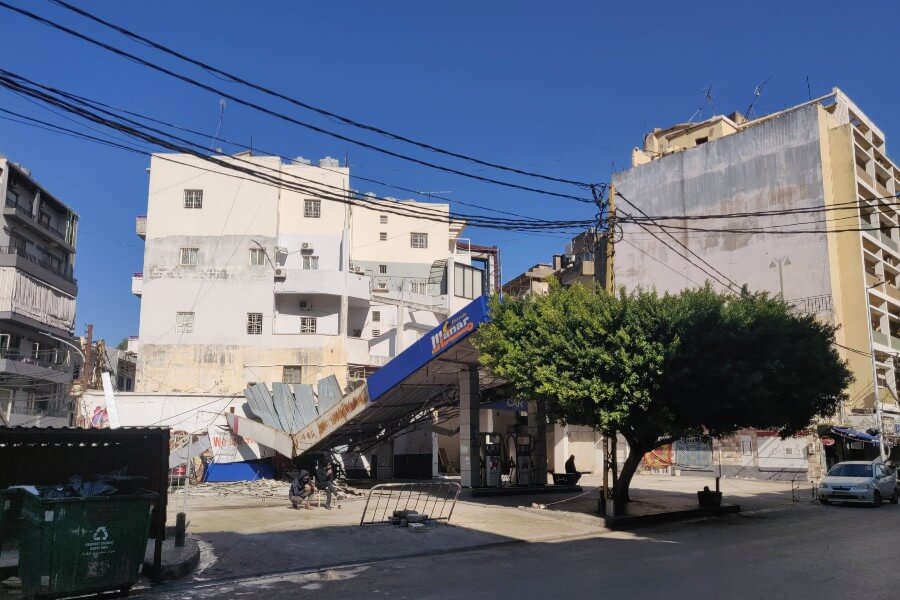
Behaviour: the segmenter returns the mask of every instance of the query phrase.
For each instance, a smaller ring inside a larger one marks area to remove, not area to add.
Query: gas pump
[[[518,486],[529,486],[534,484],[535,474],[534,464],[532,460],[532,455],[534,450],[535,440],[533,436],[528,434],[517,434],[509,436],[510,446],[515,448],[515,461],[514,465],[515,475],[515,484]]]
[[[502,465],[502,448],[503,438],[501,434],[493,433],[480,433],[481,483],[483,487],[501,487],[502,481],[501,475]]]

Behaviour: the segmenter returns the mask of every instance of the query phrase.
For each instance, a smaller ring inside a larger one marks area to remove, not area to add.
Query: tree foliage
[[[642,289],[613,296],[598,288],[576,285],[565,289],[553,281],[549,294],[491,301],[491,322],[481,327],[476,340],[482,363],[503,379],[518,396],[543,402],[552,421],[596,426],[606,431],[619,430],[632,449],[622,475],[625,498],[630,478],[644,453],[678,438],[703,433],[719,437],[745,427],[776,429],[785,437],[805,429],[814,416],[834,414],[853,376],[834,348],[834,327],[809,316],[795,315],[782,300],[762,293],[736,296],[717,293],[709,287],[664,295]]]

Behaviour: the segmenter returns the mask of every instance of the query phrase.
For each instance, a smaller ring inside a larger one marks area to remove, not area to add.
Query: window
[[[317,270],[319,267],[319,257],[317,256],[304,255],[302,258],[303,270]]]
[[[388,216],[386,215],[380,215],[379,218],[379,223],[382,224],[387,224],[388,222]]]
[[[282,382],[289,384],[298,384],[302,383],[302,366],[283,366],[283,373]]]
[[[382,274],[386,274],[387,272],[387,265],[383,264],[379,265],[379,273]]]
[[[411,236],[410,240],[411,248],[428,248],[428,233],[418,233],[414,232],[409,235]]]
[[[418,294],[427,294],[427,282],[423,281],[410,281],[410,292]]]
[[[300,334],[315,334],[317,326],[317,317],[300,317]]]
[[[62,264],[61,259],[51,255],[50,260],[50,265],[52,270],[58,271],[62,271]]]
[[[382,241],[387,241],[387,233],[385,232],[380,232],[379,235],[379,240]]]
[[[361,338],[362,334],[362,330],[360,329],[354,329],[350,337],[357,338]]]
[[[182,334],[185,333],[192,333],[194,324],[194,312],[176,312],[176,333]]]
[[[320,218],[321,214],[321,200],[315,199],[306,199],[304,202],[304,217],[311,218]]]
[[[454,292],[455,296],[463,298],[472,299],[482,295],[482,270],[463,264],[456,264],[454,274]]]
[[[198,266],[199,249],[197,248],[181,248],[180,263],[183,266]]]
[[[132,391],[133,387],[133,383],[131,379],[129,378],[124,382],[126,383],[125,387],[125,391]]]
[[[49,227],[50,225],[50,216],[46,213],[40,210],[39,215],[39,223],[45,227]]]
[[[31,357],[36,360],[39,359],[40,353],[40,343],[36,342],[32,342],[32,348]]]
[[[742,440],[742,455],[747,456],[752,456],[752,446],[750,440]]]
[[[372,338],[375,338],[380,337],[381,333],[379,329],[372,329]]]
[[[201,190],[194,190],[184,189],[184,208],[189,209],[202,209],[203,191]]]
[[[117,381],[117,390],[124,390],[125,384],[125,380],[123,376],[118,376]]]
[[[250,248],[250,266],[261,266],[265,265],[266,261],[266,257],[265,250],[261,248]]]
[[[695,139],[695,145],[700,145],[707,142],[708,140],[708,136],[703,136],[705,137],[700,137]]]
[[[380,311],[377,311],[377,310],[372,312],[372,321],[375,322],[380,322],[381,320],[381,315]]]
[[[262,335],[262,313],[247,313],[246,331],[248,335]]]

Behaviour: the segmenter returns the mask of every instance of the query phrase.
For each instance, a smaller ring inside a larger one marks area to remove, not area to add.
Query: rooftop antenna
[[[809,77],[810,76],[806,75],[806,81],[808,94],[808,98],[811,102],[812,98],[811,95],[811,91]]]
[[[219,153],[223,152],[221,148],[216,146],[219,140],[220,131],[223,124],[225,114],[226,104],[226,99],[220,97],[219,104],[219,114],[217,126],[214,138],[214,146],[217,152]]]
[[[702,112],[706,106],[710,106],[710,116],[715,116],[715,108],[713,102],[714,97],[712,93],[713,84],[711,83],[702,91],[704,95],[704,101],[687,122],[693,122],[694,118],[699,115],[702,117]]]
[[[749,106],[746,112],[746,116],[748,120],[752,118],[752,114],[753,108],[757,100],[760,96],[762,92],[765,85],[771,80],[774,75],[771,75],[768,79],[761,83],[757,85],[754,90],[754,97]]]

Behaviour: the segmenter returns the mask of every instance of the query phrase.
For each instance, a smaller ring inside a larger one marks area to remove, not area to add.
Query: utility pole
[[[597,217],[598,221],[594,233],[595,269],[594,277],[597,285],[603,285],[607,294],[616,294],[614,270],[614,235],[616,212],[616,194],[614,185],[610,184],[607,191],[608,199],[605,206],[602,198],[596,187],[592,187],[592,191],[598,212]],[[616,515],[617,467],[616,452],[617,454],[616,432],[614,428],[602,432],[603,478],[600,498],[598,502],[598,510],[601,515],[609,517]],[[602,220],[604,208],[606,209],[606,218],[605,263],[601,269],[600,253],[604,248],[603,243],[600,239],[600,224]]]
[[[615,186],[611,183],[608,188],[608,206],[606,250],[605,289],[607,293],[612,295],[616,294],[615,275],[614,270],[616,206],[616,195]],[[612,511],[606,510],[606,516],[616,516],[618,509],[618,492],[617,443],[617,434],[616,429],[612,428],[608,435],[609,452],[608,456],[612,487]]]
[[[882,461],[887,460],[887,455],[884,440],[883,418],[878,381],[877,363],[874,345],[874,338],[872,326],[868,326],[869,347],[871,352],[873,379],[873,397],[875,408],[876,425],[879,435],[879,454]],[[865,288],[866,299],[866,306],[868,306],[868,291],[888,282],[884,280]]]

